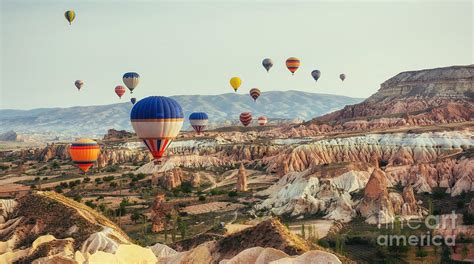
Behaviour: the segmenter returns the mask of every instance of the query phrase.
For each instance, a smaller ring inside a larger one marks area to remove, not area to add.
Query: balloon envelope
[[[245,126],[247,126],[251,123],[252,119],[252,116],[250,112],[244,112],[240,114],[240,119],[241,123]]]
[[[125,87],[121,86],[123,85],[119,85],[115,87],[115,92],[119,97],[120,99],[123,95],[123,93],[124,95],[126,91]]]
[[[172,141],[178,135],[183,123],[183,112],[181,107],[178,102],[171,98],[162,96],[151,96],[140,100],[134,105],[131,111],[131,120],[132,126],[136,133],[138,138],[142,139],[145,144],[157,161],[161,158]]]
[[[75,16],[76,16],[74,11],[73,10],[69,10],[67,11],[66,11],[64,15],[66,19],[69,23],[70,25],[72,22],[75,18]]]
[[[320,78],[321,74],[322,73],[318,70],[313,70],[311,73],[312,76],[315,81],[316,81]]]
[[[267,125],[265,124],[269,121],[268,120],[265,116],[262,116],[258,117],[258,124],[261,126]]]
[[[273,61],[269,58],[265,58],[262,62],[263,67],[265,68],[268,73],[269,71],[272,67],[273,65]]]
[[[80,139],[70,145],[72,146],[69,149],[70,156],[73,161],[83,172],[87,172],[93,165],[96,161],[100,153],[100,148],[98,144],[94,141],[90,139]]]
[[[123,75],[123,81],[126,86],[130,91],[132,94],[133,92],[133,91],[137,86],[138,85],[140,80],[140,76],[138,73],[134,72],[128,72]]]
[[[339,76],[342,82],[343,81],[344,81],[346,77],[346,75],[344,74],[340,74],[340,76]]]
[[[79,90],[83,87],[84,83],[84,81],[80,80],[76,80],[75,83],[76,88]]]
[[[130,99],[131,103],[134,104],[136,103],[136,97],[135,99],[134,97]]]
[[[298,58],[294,57],[291,57],[286,60],[286,65],[289,71],[294,75],[295,71],[296,72],[300,65],[300,60]]]
[[[190,123],[191,125],[198,134],[201,134],[207,126],[208,124],[208,116],[206,113],[202,112],[193,112],[189,117]]]
[[[249,93],[250,93],[250,95],[254,100],[255,102],[256,100],[261,94],[260,90],[257,88],[252,88]]]
[[[240,78],[238,77],[233,77],[230,79],[230,83],[235,92],[237,92],[237,91],[240,86],[242,82]]]

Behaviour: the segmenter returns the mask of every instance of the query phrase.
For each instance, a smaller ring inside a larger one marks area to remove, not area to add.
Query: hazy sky
[[[141,76],[141,82],[134,93],[137,99],[149,95],[217,94],[232,92],[228,79],[233,76],[241,76],[243,84],[239,93],[247,93],[250,88],[257,87],[263,91],[274,90],[296,90],[345,95],[355,97],[367,97],[378,90],[380,83],[402,71],[453,65],[471,64],[473,60],[473,1],[359,2],[353,1],[188,1],[95,1],[1,0],[1,71],[0,108],[15,108],[24,109],[46,107],[120,103],[114,92],[114,87],[122,82],[122,73],[136,70]],[[302,66],[293,77],[286,68],[284,62],[291,55],[301,59]],[[70,27],[62,14],[69,9],[76,10],[76,19]],[[268,75],[261,65],[264,57],[272,58],[275,64]],[[316,85],[309,74],[314,69],[319,69],[323,74]],[[76,78],[86,81],[83,90],[79,92],[73,86]],[[338,75],[343,72],[348,76],[342,86]],[[131,96],[127,93],[121,100],[127,102]]]

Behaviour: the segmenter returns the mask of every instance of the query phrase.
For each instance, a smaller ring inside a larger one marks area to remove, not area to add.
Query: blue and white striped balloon
[[[167,148],[175,137],[178,135],[183,124],[184,118],[182,109],[178,102],[171,98],[160,96],[150,96],[136,102],[131,111],[131,120],[132,126],[136,133],[138,138],[142,139],[145,144],[152,154],[155,160],[159,160],[164,154]]]
[[[206,113],[202,112],[193,112],[189,117],[190,123],[191,125],[197,133],[197,134],[201,134],[204,131],[208,124],[208,116]]]
[[[139,83],[140,79],[140,75],[138,73],[134,72],[128,72],[123,75],[123,81],[124,83],[130,91],[132,94],[133,92],[133,91]]]

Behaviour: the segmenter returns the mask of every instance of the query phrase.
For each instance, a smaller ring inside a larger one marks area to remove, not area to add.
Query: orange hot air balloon
[[[76,165],[85,173],[93,166],[97,159],[100,153],[100,146],[94,141],[90,139],[79,139],[70,146],[69,151],[71,158]]]
[[[300,65],[300,60],[298,58],[294,57],[291,57],[286,60],[286,65],[289,71],[294,75],[295,71],[296,72]]]
[[[115,87],[115,92],[119,97],[120,99],[124,93],[125,95],[126,90],[125,87],[121,86],[123,85],[119,85]]]

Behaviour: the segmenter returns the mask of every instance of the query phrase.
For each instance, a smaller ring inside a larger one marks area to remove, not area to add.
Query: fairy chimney
[[[237,191],[247,191],[248,189],[247,184],[247,173],[245,169],[243,164],[241,163],[237,176],[237,182],[236,187]]]

